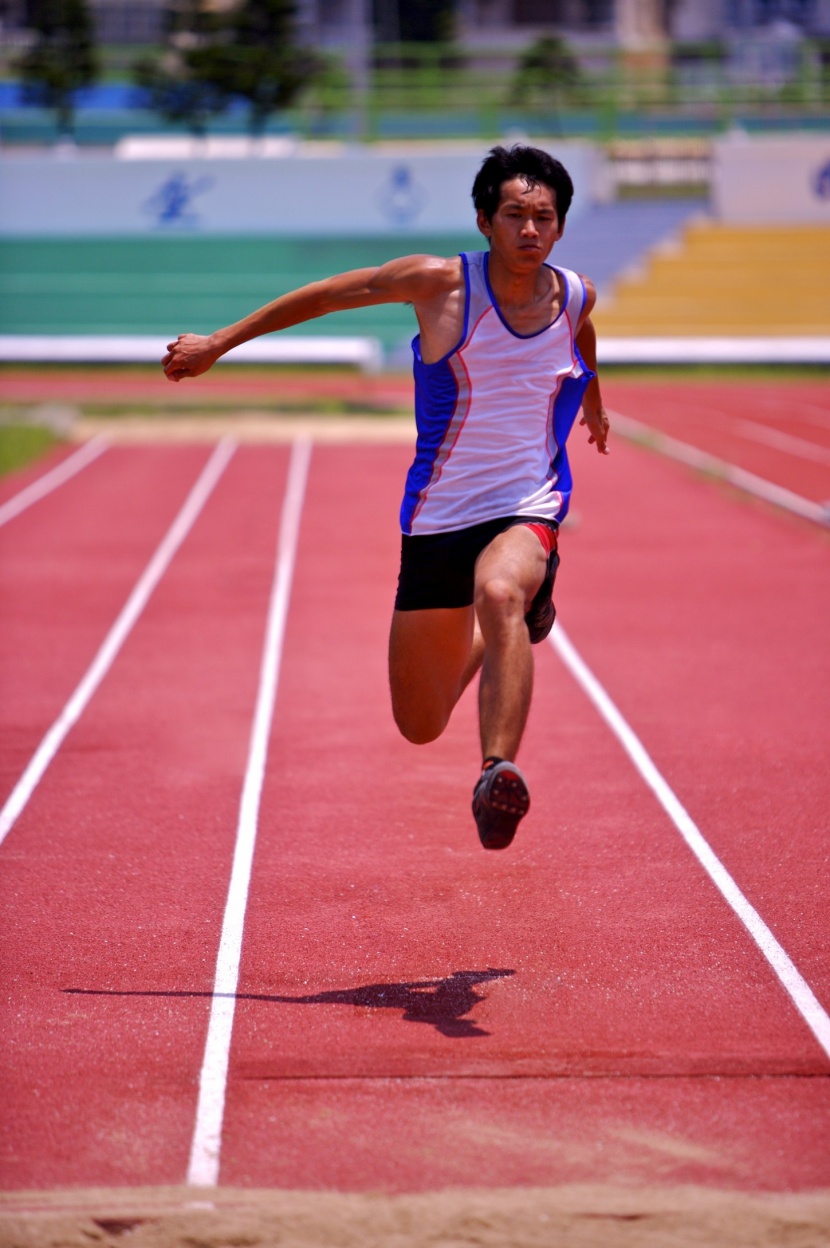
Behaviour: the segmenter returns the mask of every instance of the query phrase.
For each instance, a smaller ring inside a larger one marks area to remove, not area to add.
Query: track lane
[[[827,779],[823,762],[827,743],[825,705],[829,666],[824,638],[829,602],[826,534],[760,504],[716,489],[681,467],[619,446],[612,490],[607,490],[578,462],[582,524],[573,537],[581,558],[567,561],[568,627],[586,661],[609,691],[736,881],[773,930],[828,1009],[830,985],[824,952],[827,936],[826,843]],[[663,556],[668,505],[671,509],[670,557]],[[604,607],[597,612],[590,596],[601,586]]]
[[[221,1171],[224,1184],[421,1187],[448,1182],[675,1181],[799,1187],[827,1181],[828,1063],[761,957],[553,654],[539,654],[536,702],[521,760],[531,777],[533,807],[511,852],[489,856],[479,850],[467,803],[478,763],[472,699],[467,696],[443,741],[417,751],[397,739],[388,709],[383,655],[398,545],[391,525],[405,452],[375,451],[368,469],[350,452],[316,451],[249,907]],[[584,606],[611,631],[619,586],[607,576],[583,588]],[[658,688],[647,737],[684,711]],[[464,1146],[438,1144],[447,1123],[469,1114]],[[594,454],[579,472],[595,474],[593,492],[617,489]],[[665,565],[674,532],[664,515],[652,558]],[[624,468],[636,481],[650,457],[624,450]],[[767,1147],[769,1131],[797,1143],[796,1152]],[[621,518],[606,507],[594,521],[595,533]],[[666,478],[659,505],[673,500],[671,468]],[[696,638],[683,629],[682,640],[692,662]],[[695,481],[699,507],[709,486]],[[583,542],[582,529],[574,528],[566,542]],[[583,1120],[567,1099],[578,1096]]]
[[[3,606],[0,676],[0,801],[5,802],[50,726],[55,722],[84,674],[208,458],[209,448],[186,447],[169,450],[149,447],[133,451],[116,448],[0,531],[0,596]]]
[[[18,480],[7,482],[4,492],[7,496],[0,501],[0,526],[9,523],[29,507],[40,501],[84,469],[108,448],[104,438],[96,437],[79,447],[55,457],[51,468],[39,463],[37,474],[29,474],[31,478],[25,486]],[[53,457],[48,455],[45,460],[48,465]]]
[[[260,802],[282,662],[283,644],[292,586],[299,530],[312,447],[308,438],[293,445],[281,517],[276,563],[270,597],[249,749],[240,801],[233,858],[218,953],[209,1022],[200,1074],[196,1119],[187,1174],[187,1184],[215,1187],[218,1180],[230,1040],[232,1035],[249,886],[258,829]]]
[[[242,775],[245,765],[287,452],[275,449],[238,452],[106,679],[0,851],[7,938],[1,953],[6,994],[3,1034],[4,1106],[2,1133],[2,1182],[12,1188],[90,1184],[181,1182],[184,1178]]]
[[[674,792],[656,767],[641,741],[582,659],[558,624],[550,635],[550,643],[622,746],[632,763],[712,882],[759,948],[793,1004],[811,1031],[826,1058],[830,1061],[830,1018],[788,955],[754,907],[748,901]]]
[[[818,503],[830,500],[830,390],[825,383],[809,381],[790,382],[722,383],[688,381],[682,384],[627,381],[614,377],[602,386],[606,403],[626,415]],[[812,459],[807,452],[812,445],[816,452]],[[793,453],[793,439],[799,453]]]
[[[257,859],[235,1041],[222,1182],[424,1188],[450,1182],[558,1182],[589,1177],[799,1188],[826,1185],[827,1080],[814,1044],[743,935],[622,760],[553,654],[540,654],[537,698],[522,760],[533,782],[534,807],[510,858],[480,852],[462,784],[477,768],[473,708],[468,696],[445,741],[418,751],[398,740],[388,714],[384,650],[396,565],[395,512],[406,450],[317,450],[307,511]],[[63,778],[33,824],[41,857],[22,866],[18,979],[37,985],[23,999],[37,1038],[11,1107],[25,1131],[13,1163],[19,1186],[72,1182],[167,1182],[180,1180],[206,1016],[230,853],[231,769],[239,778],[241,727],[217,741],[214,700],[227,686],[203,687],[210,656],[249,649],[248,694],[261,642],[230,641],[223,618],[221,646],[180,623],[230,613],[224,593],[212,614],[199,594],[241,573],[229,551],[216,565],[215,535],[236,541],[240,500],[228,500],[200,526],[202,559],[138,630],[70,758]],[[582,523],[569,532],[560,602],[573,635],[574,574],[587,558],[593,573],[580,584],[590,647],[606,658],[633,596],[647,631],[628,638],[626,692],[638,693],[637,718],[650,747],[665,734],[667,683],[650,672],[664,611],[667,516],[685,480],[693,489],[695,519],[712,489],[670,464],[640,478],[641,453],[618,448],[607,465],[593,455],[577,468]],[[607,510],[619,484],[598,475],[610,468],[649,490],[648,525],[632,526],[626,508]],[[628,530],[647,567],[631,586],[607,569]],[[690,769],[691,788],[723,796],[732,775]],[[262,628],[265,568],[238,598]],[[807,861],[772,898],[789,904],[815,876]],[[259,515],[271,480],[258,477],[244,492],[244,508]],[[699,638],[679,631],[672,654],[697,658]],[[42,900],[46,865],[65,892]],[[38,922],[52,930],[42,952],[30,948]],[[721,516],[760,512],[726,498]],[[186,872],[171,847],[192,846]],[[756,655],[737,656],[746,682]],[[242,691],[227,676],[242,721]],[[184,795],[191,826],[178,828]],[[111,760],[130,757],[113,781]],[[603,671],[620,702],[619,680]]]
[[[60,442],[51,447],[43,454],[21,467],[0,476],[0,507],[16,496],[53,472],[59,469],[75,456],[83,448]]]
[[[115,662],[122,647],[200,513],[235,450],[235,445],[225,438],[215,449],[204,469],[190,491],[172,525],[155,551],[84,675],[60,714],[44,737],[0,813],[0,838],[4,839],[23,810],[69,733],[81,717]]]

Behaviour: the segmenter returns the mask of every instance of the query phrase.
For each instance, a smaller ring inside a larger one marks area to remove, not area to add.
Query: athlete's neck
[[[499,304],[503,309],[512,308],[518,311],[531,309],[545,303],[551,303],[557,294],[557,283],[554,271],[546,263],[536,264],[532,269],[508,264],[498,253],[490,251],[488,262],[488,277],[491,288]]]

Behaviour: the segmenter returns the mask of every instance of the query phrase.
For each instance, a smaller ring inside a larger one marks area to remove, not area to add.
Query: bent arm
[[[590,316],[596,299],[595,289],[590,281],[583,279],[586,287],[586,301],[575,338],[577,348],[585,366],[597,375],[589,382],[584,395],[582,405],[583,415],[579,423],[588,427],[589,435],[589,443],[595,443],[600,454],[608,454],[607,439],[610,428],[610,424],[603,405],[597,369],[597,357],[596,332]]]
[[[162,363],[166,376],[174,381],[203,374],[227,351],[258,336],[277,331],[335,312],[393,302],[418,304],[440,292],[448,282],[452,262],[429,256],[408,256],[376,267],[354,270],[309,284],[281,296],[235,323],[208,335],[182,334],[170,345]]]

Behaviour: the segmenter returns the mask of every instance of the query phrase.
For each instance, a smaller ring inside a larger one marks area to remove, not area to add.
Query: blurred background
[[[184,329],[203,332],[236,319],[287,289],[335,271],[419,250],[443,254],[480,246],[470,198],[471,180],[487,149],[497,142],[530,141],[551,150],[570,168],[578,193],[555,259],[595,278],[600,294],[597,318],[606,362],[715,361],[827,363],[830,351],[830,0],[295,0],[2,0],[0,31],[0,353],[6,361],[157,359],[159,342]],[[247,357],[343,361],[374,369],[406,367],[413,322],[409,309],[393,307],[332,316],[293,331]]]

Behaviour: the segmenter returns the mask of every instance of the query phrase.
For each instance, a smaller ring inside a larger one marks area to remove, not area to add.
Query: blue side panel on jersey
[[[554,405],[553,418],[553,430],[555,442],[558,449],[552,464],[552,469],[556,479],[556,490],[561,493],[563,502],[558,518],[560,523],[568,513],[573,486],[572,474],[566,448],[566,442],[580,409],[585,390],[596,374],[586,368],[581,377],[566,377],[562,382]]]
[[[456,408],[458,393],[457,380],[446,359],[433,364],[424,364],[420,355],[420,336],[413,339],[415,391],[415,413],[418,432],[415,457],[408,473],[400,514],[401,528],[404,533],[410,534],[413,519],[421,494],[431,479],[437,455],[443,443]]]

